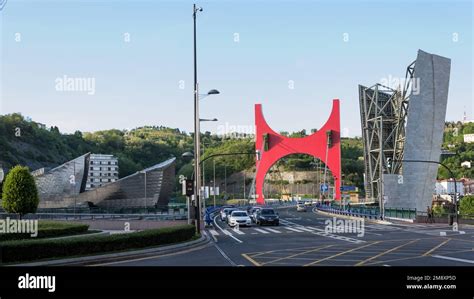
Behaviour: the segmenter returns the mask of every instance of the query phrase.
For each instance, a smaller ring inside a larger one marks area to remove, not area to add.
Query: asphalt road
[[[364,222],[363,236],[360,231],[350,233],[326,232],[326,222],[335,218],[310,209],[306,212],[297,212],[295,207],[280,209],[280,226],[262,226],[241,227],[237,232],[216,218],[213,227],[206,229],[204,233],[211,237],[214,241],[200,247],[181,252],[159,256],[116,262],[97,264],[103,266],[302,266],[474,266],[474,226],[461,226],[456,233],[447,224],[423,224],[401,223],[388,225]]]

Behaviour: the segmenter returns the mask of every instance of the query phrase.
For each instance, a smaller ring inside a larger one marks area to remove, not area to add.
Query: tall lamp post
[[[201,184],[200,171],[200,129],[199,106],[199,92],[197,74],[197,52],[196,29],[196,18],[197,12],[204,10],[193,3],[194,46],[194,155],[195,161],[194,176],[195,198],[196,220],[196,233],[199,234],[201,230],[201,220],[202,214],[201,210],[200,195],[201,190],[200,189]],[[215,89],[211,89],[206,95],[210,95],[219,94],[219,91]]]

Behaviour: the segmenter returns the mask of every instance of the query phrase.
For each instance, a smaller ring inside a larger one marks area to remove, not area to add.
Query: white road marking
[[[240,235],[246,234],[245,233],[239,230],[232,229],[232,232],[236,233]]]
[[[267,230],[274,233],[281,233],[281,232],[275,229],[269,228],[264,228]]]
[[[210,231],[211,235],[216,236],[220,235],[219,234],[216,230],[212,229],[208,230]]]
[[[266,231],[258,228],[255,228],[253,229],[264,234],[268,234],[270,233]]]
[[[311,232],[313,231],[302,226],[297,226],[299,227],[295,227],[298,229],[309,232]]]
[[[446,256],[436,255],[432,255],[432,257],[443,259],[455,261],[467,263],[474,264],[474,260],[469,260],[465,259],[457,258]]]
[[[285,227],[285,229],[291,230],[297,232],[303,232],[301,230],[295,229],[291,227]]]
[[[229,236],[235,240],[240,243],[242,243],[244,242],[239,239],[235,237],[230,233],[226,230],[222,229],[217,223],[216,221],[217,217],[218,216],[214,217],[214,225],[225,234]]]
[[[446,232],[442,231],[441,233],[440,231],[440,236],[446,236]]]

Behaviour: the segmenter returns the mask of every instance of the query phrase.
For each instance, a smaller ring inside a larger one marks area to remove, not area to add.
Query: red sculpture
[[[298,138],[291,138],[283,136],[273,131],[268,125],[263,115],[261,104],[255,104],[256,142],[257,157],[256,166],[256,192],[258,204],[264,204],[263,186],[266,174],[273,164],[283,157],[292,154],[307,154],[315,157],[324,162],[331,171],[335,180],[335,199],[340,201],[341,171],[340,129],[340,118],[339,99],[334,99],[331,113],[327,121],[320,130],[309,136]],[[327,144],[329,140],[330,144],[328,148]]]

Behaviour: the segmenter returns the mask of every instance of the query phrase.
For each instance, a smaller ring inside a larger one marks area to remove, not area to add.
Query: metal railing
[[[350,216],[366,218],[373,219],[382,219],[379,208],[377,207],[369,207],[359,206],[355,207],[347,206],[343,207],[339,205],[318,205],[317,208],[324,211],[336,214]],[[417,214],[416,209],[394,208],[385,208],[385,217],[389,217],[405,219],[415,219]]]

